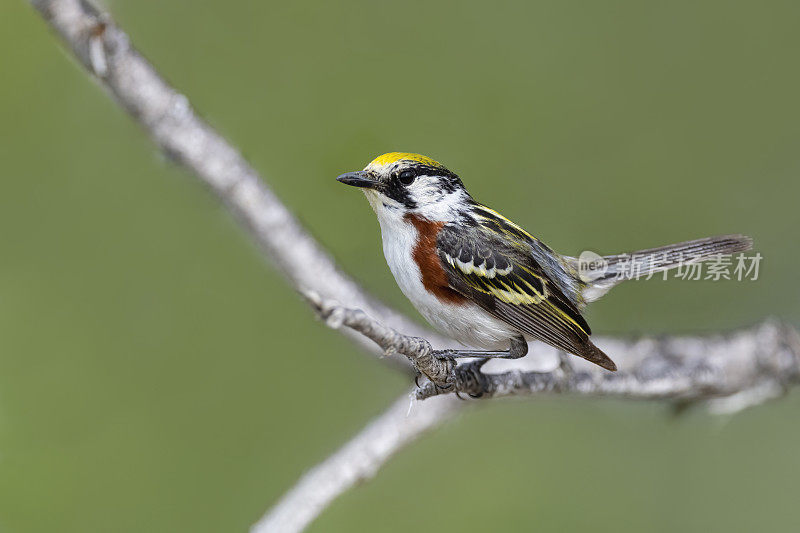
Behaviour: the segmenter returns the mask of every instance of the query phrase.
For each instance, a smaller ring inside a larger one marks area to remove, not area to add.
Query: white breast
[[[511,338],[520,334],[515,329],[496,319],[478,306],[470,302],[460,305],[443,302],[424,288],[420,271],[412,256],[413,249],[417,241],[417,231],[414,226],[403,219],[399,209],[373,205],[381,227],[384,255],[400,289],[416,308],[432,325],[443,333],[468,346],[490,350],[507,350]]]

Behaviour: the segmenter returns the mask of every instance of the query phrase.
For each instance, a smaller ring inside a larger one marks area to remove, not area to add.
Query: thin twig
[[[404,335],[372,318],[362,310],[342,307],[335,300],[324,298],[315,292],[307,291],[305,295],[310,304],[325,321],[328,326],[338,330],[342,325],[358,332],[375,342],[386,355],[401,354],[406,356],[416,370],[427,377],[434,388],[443,391],[460,391],[465,392],[463,379],[457,388],[453,388],[457,382],[455,360],[436,357],[430,343],[425,338]]]
[[[412,399],[404,396],[399,399],[383,414],[371,422],[360,433],[327,459],[306,473],[290,491],[285,494],[270,512],[251,528],[251,533],[294,533],[302,531],[342,493],[356,485],[374,476],[393,455],[428,431],[442,423],[465,405],[452,396],[445,396],[429,401],[412,403]]]

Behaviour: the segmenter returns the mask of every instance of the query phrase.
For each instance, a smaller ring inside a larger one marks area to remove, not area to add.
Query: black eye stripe
[[[461,190],[465,196],[469,197],[461,181],[456,174],[443,167],[429,165],[403,160],[389,167],[388,176],[384,175],[381,193],[401,204],[408,209],[414,209],[418,208],[416,199],[412,197],[410,185],[415,182],[418,177],[425,177],[431,179],[430,185],[439,188],[443,194],[453,193],[457,190]],[[435,200],[429,197],[424,203],[429,203]],[[465,218],[471,221],[471,216]]]
[[[416,163],[410,166],[403,165],[403,161],[394,166],[395,170],[392,175],[397,179],[401,173],[408,171],[413,171],[415,176],[427,176],[441,178],[442,185],[447,189],[451,190],[457,188],[463,188],[463,184],[457,175],[453,172],[443,167],[439,167]],[[402,170],[396,169],[403,166],[407,167]]]

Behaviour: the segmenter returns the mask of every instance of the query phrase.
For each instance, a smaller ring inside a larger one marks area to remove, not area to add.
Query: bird
[[[561,255],[500,213],[474,200],[458,175],[430,157],[411,152],[389,152],[375,158],[362,170],[339,175],[337,181],[362,190],[378,219],[385,259],[400,289],[425,319],[439,331],[471,349],[436,350],[438,356],[453,358],[474,358],[484,362],[494,358],[516,359],[527,355],[529,340],[541,341],[567,353],[578,356],[609,371],[617,370],[614,361],[590,340],[592,332],[581,312],[586,305],[602,296],[621,281],[728,254],[750,250],[753,239],[739,234],[710,237],[624,254],[605,256],[576,257]]]

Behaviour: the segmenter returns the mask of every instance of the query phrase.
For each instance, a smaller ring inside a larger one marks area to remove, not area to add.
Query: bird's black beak
[[[370,173],[363,171],[344,173],[336,178],[339,182],[356,187],[374,189],[378,186],[379,182],[371,177]]]

